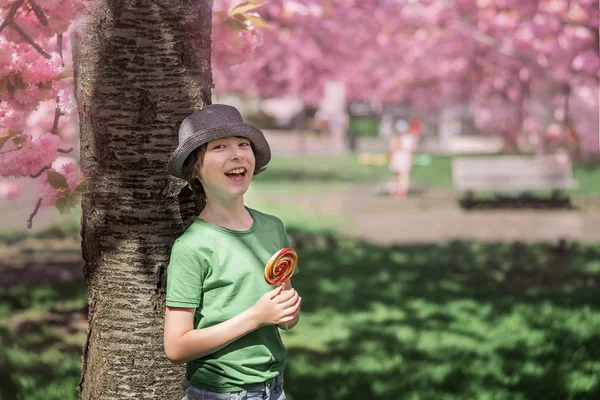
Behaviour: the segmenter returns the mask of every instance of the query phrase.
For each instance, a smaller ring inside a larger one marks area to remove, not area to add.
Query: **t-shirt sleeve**
[[[292,245],[290,245],[289,237],[285,228],[283,222],[281,222],[280,227],[280,232],[282,243],[282,248],[288,248]]]
[[[173,245],[169,265],[167,271],[166,305],[171,307],[190,308],[198,308],[201,302],[203,282],[203,274],[202,265],[196,253],[183,241],[177,239]]]

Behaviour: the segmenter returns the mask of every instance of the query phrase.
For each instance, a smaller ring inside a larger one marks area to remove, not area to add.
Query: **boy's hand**
[[[301,300],[296,290],[291,287],[287,288],[285,283],[280,286],[268,292],[261,297],[252,308],[260,325],[276,325],[292,321],[299,311]]]
[[[292,328],[296,325],[299,320],[301,309],[301,307],[298,307],[292,316],[292,317],[291,321],[283,323],[278,325],[280,328],[287,331],[287,330]],[[283,291],[290,290],[294,290],[291,281],[291,279],[289,279],[284,282],[281,284],[285,286],[283,290]],[[301,297],[298,298],[301,300]]]

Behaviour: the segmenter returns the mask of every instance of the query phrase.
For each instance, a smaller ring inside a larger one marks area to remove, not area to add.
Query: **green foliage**
[[[387,166],[369,166],[361,165],[358,161],[358,156],[292,156],[288,157],[274,157],[264,172],[255,178],[255,182],[292,185],[295,191],[300,192],[308,185],[318,184],[322,185],[343,184],[375,183],[391,176],[391,172]]]
[[[356,133],[359,137],[377,137],[379,130],[379,119],[375,117],[367,116],[355,116],[350,118],[348,132],[352,131]]]
[[[600,160],[591,160],[589,161],[579,161],[574,164],[573,173],[574,178],[579,184],[579,188],[574,192],[581,193],[593,193],[597,194],[600,193]]]
[[[47,172],[48,183],[55,189],[58,190],[64,190],[68,191],[69,189],[66,179],[62,174],[50,168]]]

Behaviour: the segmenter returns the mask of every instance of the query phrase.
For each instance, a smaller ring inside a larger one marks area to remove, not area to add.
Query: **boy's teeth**
[[[235,169],[227,172],[227,174],[239,174],[244,172],[244,169],[242,168],[237,168],[239,169]]]

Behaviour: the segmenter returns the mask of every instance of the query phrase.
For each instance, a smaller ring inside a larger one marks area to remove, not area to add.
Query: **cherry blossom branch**
[[[10,10],[5,19],[0,26],[0,33],[8,24],[12,23],[13,19],[13,18],[17,10],[22,4],[25,0],[17,0],[13,5]]]
[[[60,117],[65,114],[59,109],[59,98],[57,95],[56,100],[56,104],[53,125],[50,133],[54,135],[58,135],[58,124]],[[57,51],[61,59],[62,66],[64,67],[63,52],[63,34],[57,34]],[[27,221],[27,227],[31,229],[33,219],[37,213],[41,204],[41,197],[37,203],[35,208]],[[45,171],[51,168],[51,163],[43,168],[37,173],[29,176],[32,178],[38,178]],[[73,151],[72,147],[68,149],[57,149],[57,153],[67,154]],[[40,17],[40,14],[45,21],[45,16],[40,8],[40,13],[36,12],[36,15],[42,24],[45,24]],[[32,7],[39,7],[31,0],[28,1]],[[16,26],[13,22],[13,27]]]
[[[34,174],[30,175],[31,178],[38,178],[42,173],[51,168],[51,165],[46,165],[48,166],[43,167],[40,171]]]
[[[60,111],[59,105],[59,98],[57,95],[56,100],[56,104],[53,124],[52,128],[50,132],[55,135],[58,135],[58,123],[61,116],[65,114]],[[57,34],[57,49],[59,56],[61,59],[61,63],[64,68],[64,64],[62,52],[63,36],[62,34]]]
[[[58,34],[57,37],[57,51],[61,59],[61,63],[64,68],[65,64],[64,66],[63,53],[63,34]]]
[[[41,204],[42,198],[38,199],[37,203],[33,211],[30,215],[28,220],[27,221],[27,225],[28,229],[31,229],[32,225],[32,221],[34,217],[37,213]]]
[[[39,21],[43,26],[48,26],[48,22],[45,14],[41,7],[38,5],[32,0],[27,0],[35,14]]]
[[[48,59],[52,58],[51,57],[46,51],[37,44],[13,21],[11,21],[10,24],[12,28],[20,34],[22,38],[41,54]]]
[[[61,111],[58,104],[59,102],[59,98],[57,95],[56,100],[56,104],[54,118],[53,124],[52,128],[50,132],[51,133],[55,135],[58,135],[58,123],[61,116],[65,114],[61,112]]]
[[[21,149],[21,146],[19,146],[12,149],[8,150],[7,150],[3,152],[0,152],[0,155],[2,155]]]
[[[0,32],[7,26],[9,25],[29,44],[37,51],[42,55],[48,59],[52,57],[42,48],[17,25],[14,20],[14,16],[19,7],[23,4],[24,0],[17,0],[13,5],[10,10],[7,16],[0,26]],[[35,3],[31,0],[29,0],[29,3],[32,7],[41,24],[47,26],[47,20],[41,8]]]

